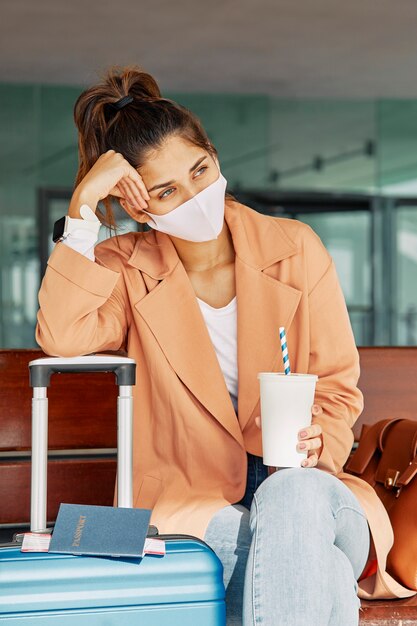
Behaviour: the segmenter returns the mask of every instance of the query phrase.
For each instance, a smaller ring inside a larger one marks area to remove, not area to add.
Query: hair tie
[[[126,95],[114,103],[110,103],[112,107],[118,110],[122,109],[125,106],[134,100],[133,96],[129,95]]]

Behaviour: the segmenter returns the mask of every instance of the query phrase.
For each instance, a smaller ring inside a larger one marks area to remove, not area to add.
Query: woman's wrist
[[[86,189],[79,189],[77,188],[74,192],[69,206],[68,213],[69,217],[76,219],[82,219],[80,213],[80,209],[83,204],[87,204],[95,213],[97,206],[99,200],[95,194],[91,192]]]

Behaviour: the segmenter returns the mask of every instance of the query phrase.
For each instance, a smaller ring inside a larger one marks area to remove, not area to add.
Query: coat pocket
[[[159,479],[149,475],[145,474],[141,483],[137,497],[136,506],[142,508],[153,509],[154,506],[159,496],[162,491],[162,481]]]

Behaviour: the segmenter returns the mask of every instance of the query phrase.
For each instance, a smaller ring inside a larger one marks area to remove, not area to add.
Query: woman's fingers
[[[147,201],[144,196],[144,192],[130,177],[126,177],[122,179],[124,185],[130,192],[131,196],[134,200],[139,209],[147,209],[148,205]]]
[[[322,441],[320,437],[315,438],[300,442],[297,445],[297,451],[300,452],[304,452],[306,451],[320,449],[321,445],[322,445]]]
[[[320,424],[313,424],[313,425],[306,427],[300,431],[299,431],[298,435],[298,439],[300,440],[304,440],[316,437],[322,434],[322,428]]]
[[[145,201],[135,196],[136,190],[134,191],[129,183],[127,178],[124,178],[118,181],[118,187],[123,191],[123,195],[125,199],[136,211],[140,211],[142,208],[146,208]]]
[[[300,431],[299,436],[299,442],[296,448],[298,452],[308,452],[308,457],[301,462],[301,467],[313,467],[317,466],[320,452],[323,444],[322,433],[322,427],[318,424],[314,424]]]
[[[304,467],[313,467],[317,466],[318,462],[318,456],[314,451],[313,453],[309,453],[308,457],[302,461],[301,466]]]
[[[108,195],[114,196],[119,198],[124,197],[124,195],[122,191],[120,189],[117,184],[110,190]]]
[[[118,189],[122,192],[122,197],[135,209],[137,209],[137,203],[131,195],[130,191],[125,184],[123,180],[124,179],[120,179],[116,185]]]
[[[136,188],[137,188],[139,193],[145,200],[149,200],[150,196],[140,174],[132,167],[128,173],[128,177]]]
[[[126,160],[122,154],[112,150],[110,150],[100,155],[78,186],[78,191],[88,191],[89,195],[99,201],[106,198],[109,194],[118,197],[123,197],[135,206],[138,205],[140,209],[147,208],[147,203],[150,197],[143,180],[138,171]],[[118,192],[122,189],[123,193]]]
[[[126,197],[126,193],[120,184],[118,182],[117,187],[121,192],[120,198],[124,199],[125,203],[123,207],[125,211],[132,219],[136,220],[138,214],[139,208],[136,208],[136,204],[132,205]]]
[[[321,406],[316,404],[313,404],[311,409],[312,415],[317,415],[324,412]]]

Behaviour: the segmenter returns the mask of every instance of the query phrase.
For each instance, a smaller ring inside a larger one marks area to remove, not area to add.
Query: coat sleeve
[[[310,357],[309,362],[309,372],[318,375],[315,398],[315,403],[321,407],[322,412],[313,417],[313,423],[321,424],[323,431],[323,446],[319,457],[318,468],[337,474],[342,470],[351,450],[354,439],[352,427],[363,409],[363,396],[357,385],[360,372],[359,357],[344,297],[337,274],[334,262],[319,238],[309,227],[305,248],[306,268],[309,281]]]
[[[40,308],[38,312],[35,333],[36,341],[46,354],[64,357],[77,356],[105,350],[118,350],[123,346],[128,326],[127,309],[127,301],[121,274],[107,267],[98,259],[94,262],[67,246],[58,243],[50,255],[47,268],[38,295]]]

